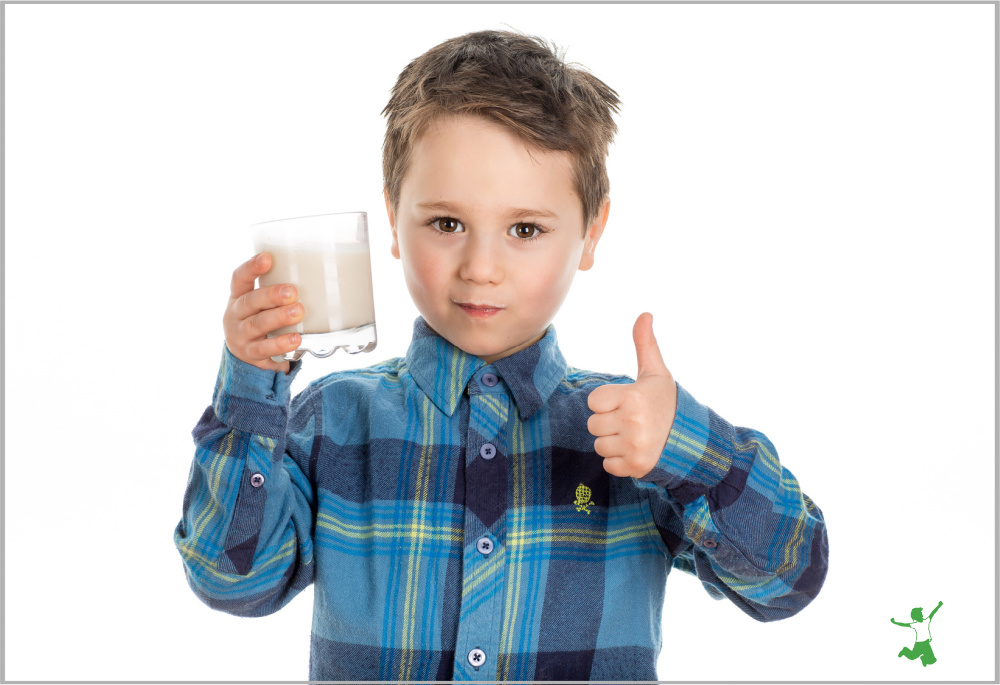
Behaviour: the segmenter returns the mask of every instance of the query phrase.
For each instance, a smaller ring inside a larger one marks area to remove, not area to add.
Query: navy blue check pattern
[[[826,575],[828,547],[824,519],[762,433],[731,425],[679,386],[676,419],[658,465],[642,480],[606,474],[587,428],[589,392],[606,383],[631,383],[633,379],[567,367],[551,326],[538,344],[490,364],[451,345],[418,319],[407,355],[366,368],[330,374],[291,399],[289,387],[299,365],[288,375],[260,370],[235,359],[225,349],[213,400],[192,433],[197,447],[174,539],[193,591],[211,607],[245,617],[274,613],[311,583],[315,585],[309,678],[313,680],[655,680],[665,582],[672,568],[697,575],[712,596],[728,599],[758,621],[793,616],[816,596]]]

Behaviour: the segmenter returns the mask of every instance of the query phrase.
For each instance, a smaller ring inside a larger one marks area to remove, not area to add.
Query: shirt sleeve
[[[827,530],[821,510],[803,493],[791,472],[780,464],[776,450],[766,436],[752,429],[733,426],[678,385],[676,414],[667,444],[655,468],[637,482],[648,491],[654,521],[673,557],[673,566],[696,575],[713,597],[727,597],[760,622],[781,619],[799,612],[818,594],[826,575],[828,560]]]
[[[290,386],[301,365],[296,361],[290,374],[266,371],[240,361],[225,348],[211,407],[207,408],[192,433],[196,447],[183,502],[183,516],[174,532],[174,542],[182,558],[188,582],[196,595],[211,607],[241,616],[262,616],[278,610],[312,582],[314,569],[312,532],[314,493],[306,473],[314,439],[306,393],[290,403]]]

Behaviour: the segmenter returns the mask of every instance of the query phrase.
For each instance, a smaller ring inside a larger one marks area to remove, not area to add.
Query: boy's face
[[[405,280],[418,310],[433,330],[466,352],[491,362],[525,348],[540,340],[568,292],[575,272],[592,267],[594,250],[606,223],[609,207],[606,201],[584,237],[582,206],[574,187],[570,153],[526,149],[525,144],[507,129],[480,117],[452,116],[435,119],[415,143],[395,213],[385,197],[393,235],[392,254],[402,261]]]

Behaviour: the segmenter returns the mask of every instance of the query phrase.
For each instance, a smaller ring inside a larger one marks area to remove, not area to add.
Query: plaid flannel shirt
[[[768,621],[796,614],[819,592],[827,569],[827,536],[822,514],[779,462],[773,446],[762,433],[729,424],[679,386],[676,416],[666,447],[655,469],[642,479],[613,477],[604,471],[587,428],[589,392],[603,384],[633,382],[630,378],[568,368],[551,327],[537,344],[490,364],[453,346],[418,319],[407,355],[371,367],[329,374],[291,400],[289,387],[299,365],[288,375],[264,371],[237,360],[225,350],[213,401],[193,432],[196,450],[175,539],[192,589],[209,606],[244,617],[274,613],[311,583],[315,583],[309,676],[311,680],[655,680],[665,582],[672,567],[697,575],[714,597],[727,597],[755,620]]]

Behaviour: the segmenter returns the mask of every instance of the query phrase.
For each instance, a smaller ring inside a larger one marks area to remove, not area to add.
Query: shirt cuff
[[[711,448],[711,437],[713,428],[718,430],[719,417],[706,406],[701,404],[677,383],[677,404],[673,424],[665,447],[657,463],[651,471],[639,480],[665,488],[685,503],[702,495],[723,480],[732,463],[727,455]]]
[[[289,373],[263,370],[236,358],[225,345],[213,398],[213,408],[220,421],[231,428],[259,435],[277,438],[284,436],[291,396],[291,384],[301,367],[301,361],[292,362]]]

